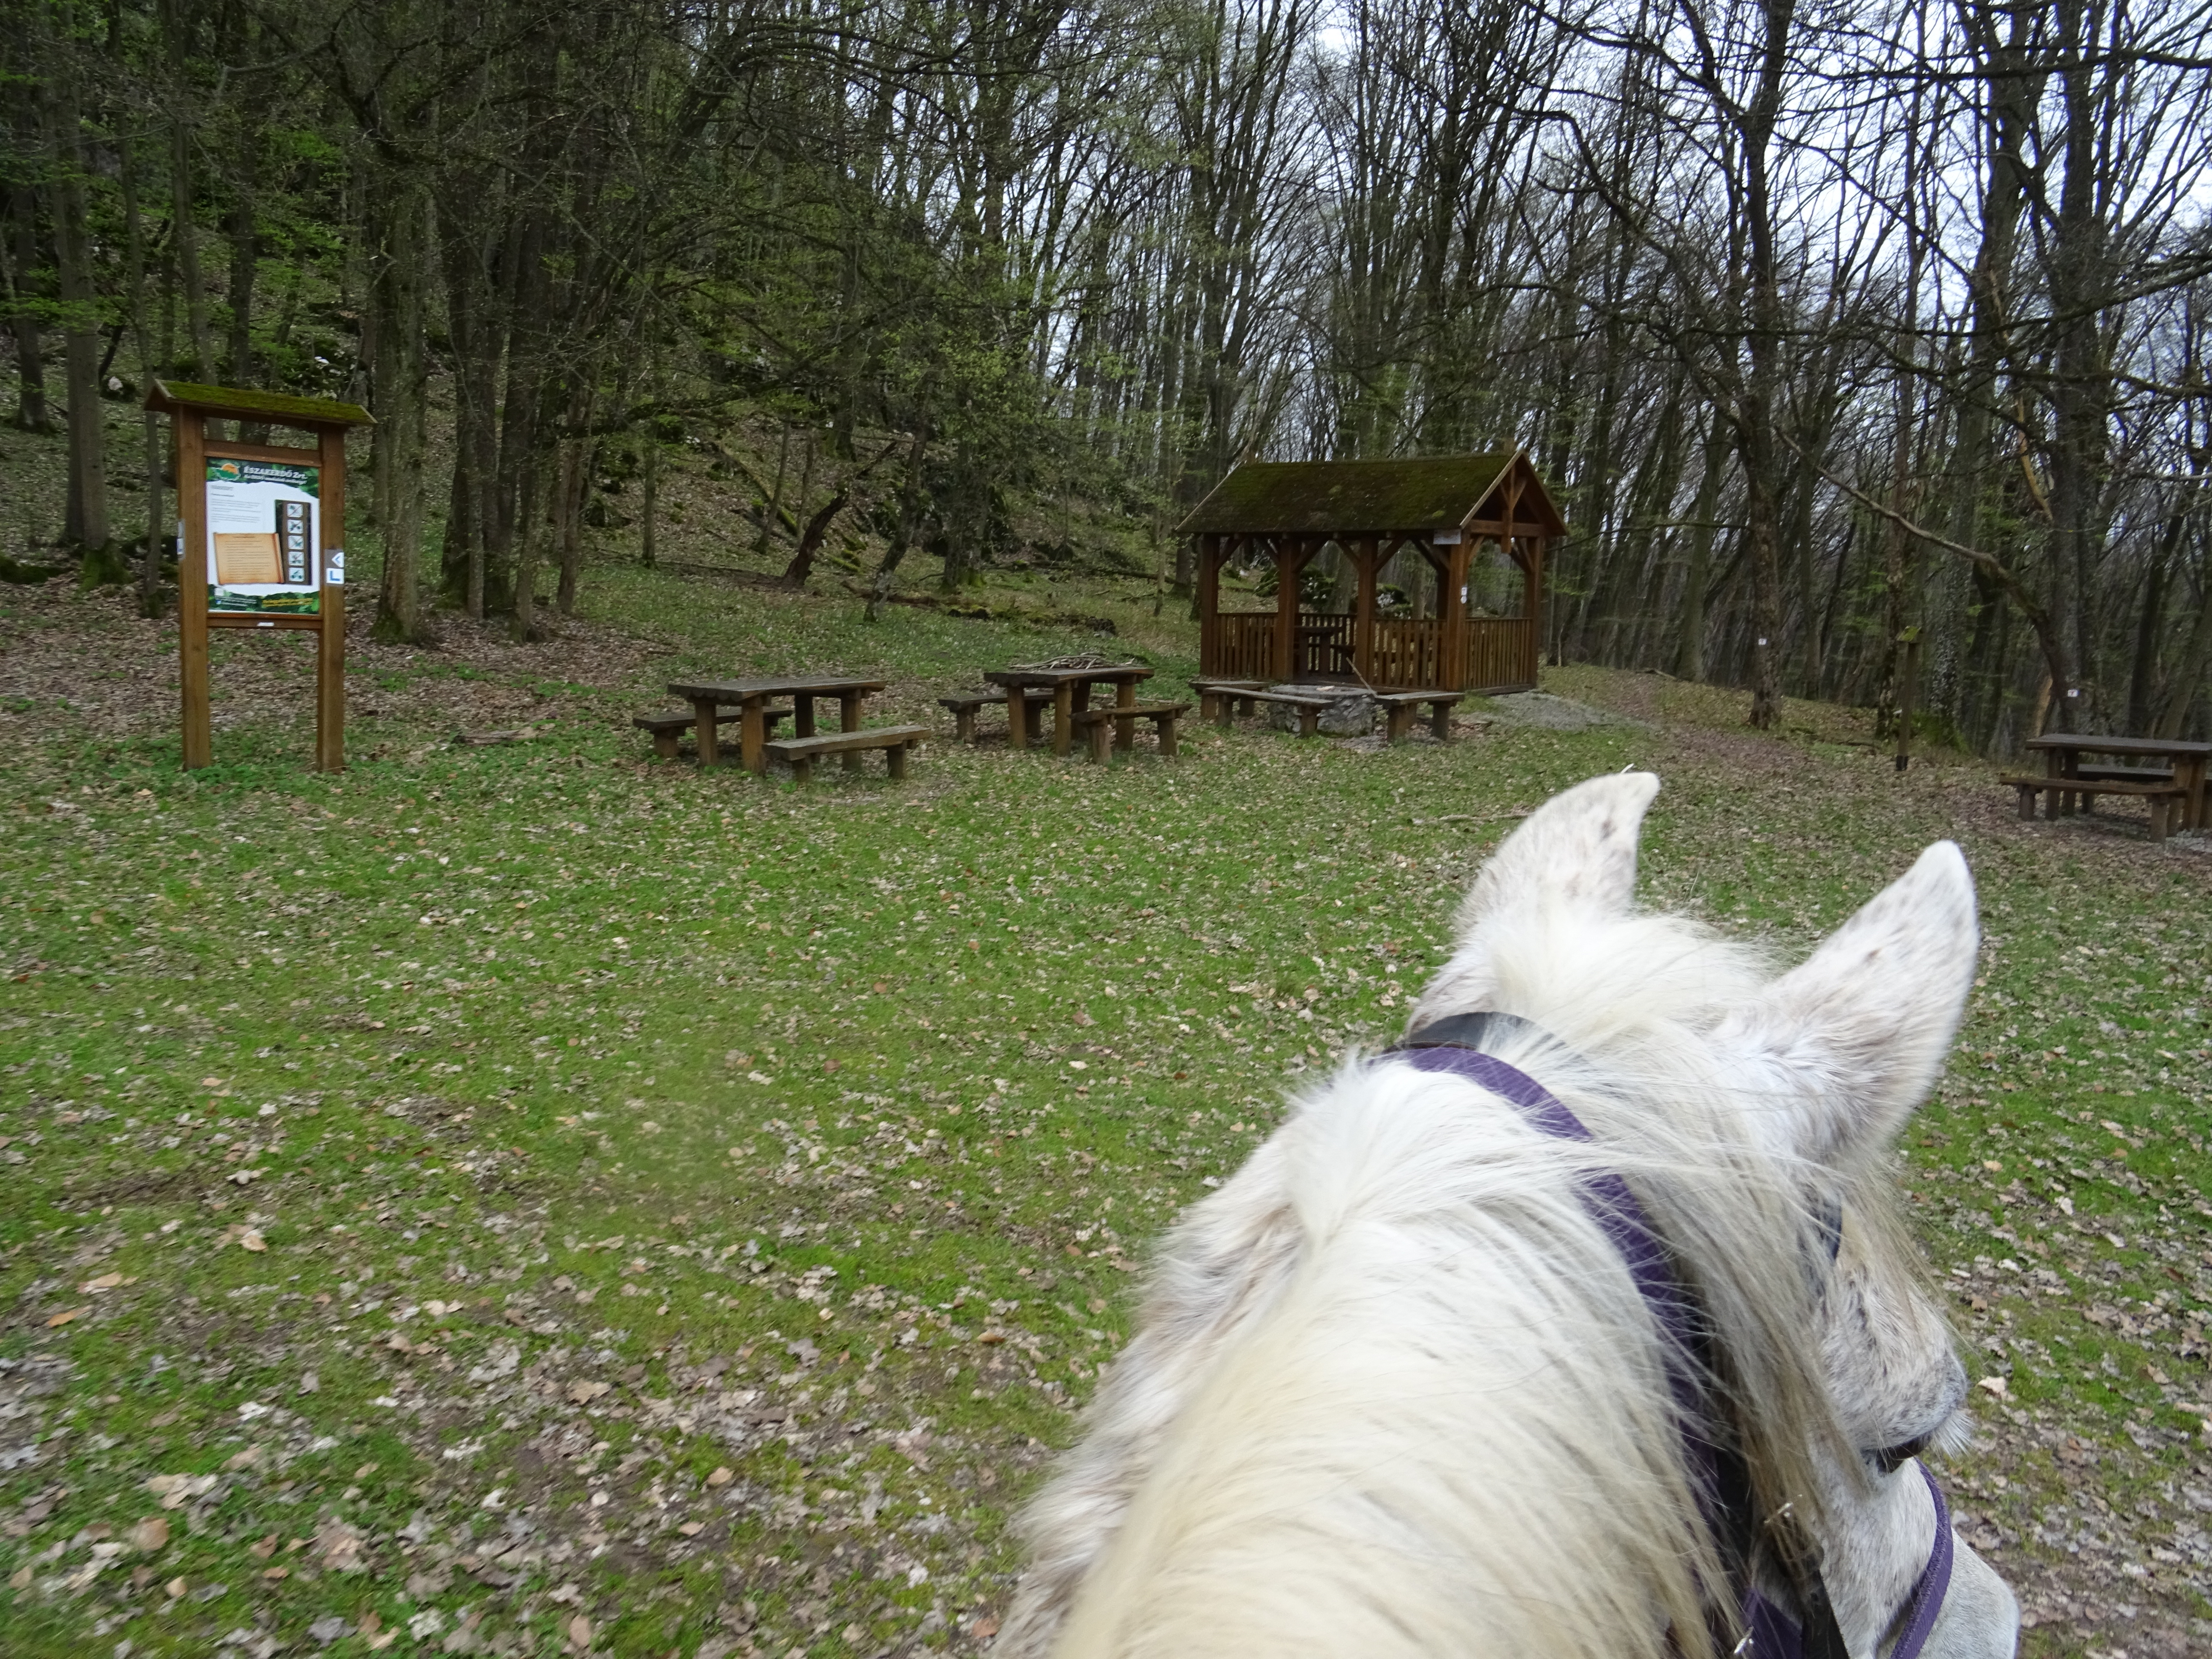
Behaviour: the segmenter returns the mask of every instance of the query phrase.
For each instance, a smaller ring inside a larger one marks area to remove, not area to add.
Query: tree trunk
[[[2124,730],[2130,734],[2144,732],[2151,720],[2152,690],[2156,682],[2160,639],[2164,623],[2163,602],[2167,575],[2167,566],[2163,560],[2153,564],[2148,574],[2136,633]]]
[[[228,296],[230,313],[228,367],[229,384],[242,388],[255,386],[257,370],[252,346],[252,325],[258,258],[255,211],[256,155],[259,133],[249,117],[245,118],[234,198],[228,225],[231,254]],[[267,425],[241,422],[241,441],[266,442]]]
[[[1771,143],[1781,110],[1794,15],[1794,0],[1765,0],[1760,80],[1743,121],[1745,222],[1751,326],[1748,331],[1749,373],[1739,407],[1740,450],[1746,476],[1747,526],[1753,589],[1752,704],[1748,720],[1755,728],[1770,729],[1781,716],[1778,658],[1781,644],[1780,577],[1781,508],[1775,406],[1782,377],[1785,323],[1769,173]]]
[[[138,186],[137,149],[125,137],[118,143],[118,155],[125,217],[130,315],[143,382],[150,387],[160,362],[150,325],[147,291],[146,247]],[[163,613],[160,581],[164,542],[161,418],[149,410],[142,413],[146,530],[139,575],[138,605],[141,615],[150,619]]]
[[[2204,574],[2201,599],[2166,687],[2153,729],[2157,737],[2170,738],[2178,736],[2203,684],[2208,667],[2212,665],[2212,550],[2205,547],[2203,531],[2197,526],[2198,569]],[[2191,526],[2197,516],[2189,510],[2195,506],[2201,486],[2192,481],[2173,519],[2175,531]],[[2179,549],[2179,535],[2169,535],[2169,555]]]
[[[875,576],[866,609],[866,619],[872,623],[879,619],[881,608],[890,594],[895,574],[919,530],[921,506],[923,471],[930,426],[926,402],[931,382],[924,380],[922,408],[917,412],[901,495],[900,513],[894,535],[887,545]]]
[[[777,466],[766,508],[763,514],[754,550],[756,561],[765,556],[775,521],[781,510],[782,493],[786,478],[792,433],[791,422],[782,422]],[[802,511],[805,491],[802,489]],[[811,475],[811,449],[808,468]]]
[[[52,196],[59,295],[64,314],[68,444],[68,471],[64,541],[83,554],[82,577],[88,584],[105,585],[128,580],[128,572],[112,550],[106,497],[103,411],[100,391],[101,306],[94,283],[83,180],[83,156],[73,69],[64,64],[50,82],[46,102],[56,183]]]
[[[586,383],[581,382],[572,394],[564,422],[568,434],[561,442],[555,532],[560,563],[556,609],[564,618],[573,615],[580,580],[582,549],[582,511],[588,477],[588,433],[593,401]]]
[[[191,98],[185,76],[186,41],[180,0],[167,0],[167,15],[171,96],[178,110],[172,122],[171,171],[172,237],[176,251],[178,277],[183,291],[193,355],[192,374],[204,380],[214,377],[216,362],[193,212],[191,125],[183,112]]]
[[[540,455],[532,454],[523,465],[517,502],[515,593],[511,634],[516,643],[531,643],[544,637],[536,621],[537,599],[535,583],[544,542],[544,526],[549,515],[542,510],[551,486],[553,470]]]
[[[8,186],[5,199],[7,222],[0,227],[0,270],[5,273],[10,333],[15,343],[19,379],[19,399],[13,422],[19,429],[46,434],[55,429],[46,393],[41,331],[33,302],[34,276],[40,264],[37,229],[38,200],[36,189],[28,180],[19,180]],[[45,147],[36,132],[39,118],[33,88],[27,86],[21,91],[14,120],[19,154],[40,154]]]
[[[831,499],[811,516],[802,532],[796,551],[783,573],[782,580],[787,586],[803,590],[811,577],[813,560],[831,525],[848,502],[851,488],[849,483],[840,488]]]
[[[645,439],[642,473],[642,500],[641,517],[641,562],[646,568],[653,568],[656,563],[657,507],[657,477],[659,464],[659,444],[648,422]]]
[[[1693,505],[1682,594],[1674,671],[1678,678],[1699,683],[1705,678],[1706,606],[1722,481],[1727,457],[1729,426],[1723,414],[1714,410],[1703,447],[1702,471]]]
[[[488,557],[498,446],[498,376],[502,335],[494,308],[487,266],[487,234],[481,222],[483,199],[489,187],[481,172],[464,168],[449,176],[438,198],[438,217],[454,392],[454,459],[441,556],[441,586],[444,598],[479,623],[504,599]]]
[[[383,641],[422,642],[426,637],[419,568],[425,507],[424,466],[423,262],[428,216],[425,193],[413,173],[374,157],[367,196],[370,308],[374,317],[372,382],[374,493],[384,544],[384,562],[373,636]]]

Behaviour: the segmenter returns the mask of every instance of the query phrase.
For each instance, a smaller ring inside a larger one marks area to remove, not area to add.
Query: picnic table
[[[1087,709],[1092,685],[1112,685],[1115,690],[1116,708],[1134,708],[1137,683],[1153,675],[1152,668],[1135,663],[1114,665],[1074,667],[1021,666],[984,673],[985,682],[1005,689],[1010,693],[1007,705],[1011,747],[1018,752],[1030,743],[1028,699],[1012,694],[1018,690],[1048,690],[1053,693],[1054,714],[1054,754],[1065,757],[1072,750],[1077,711]]]
[[[850,676],[787,674],[736,680],[672,684],[666,688],[671,695],[691,702],[696,713],[699,761],[703,767],[720,763],[716,722],[719,708],[735,704],[739,709],[741,762],[749,771],[764,774],[767,760],[764,711],[770,701],[785,696],[792,697],[795,737],[804,739],[815,736],[815,698],[836,696],[841,703],[841,729],[848,733],[860,729],[862,704],[868,695],[885,689],[884,680]],[[858,766],[858,754],[847,756],[848,767]]]
[[[2188,828],[2203,828],[2207,822],[2206,786],[2208,761],[2212,761],[2212,742],[2166,738],[2070,733],[2052,733],[2029,739],[2025,747],[2045,754],[2048,769],[2044,784],[2051,817],[2072,809],[2076,799],[2101,793],[2148,793],[2164,789],[2178,793],[2182,825]],[[2084,764],[2083,755],[2118,757],[2130,765]]]

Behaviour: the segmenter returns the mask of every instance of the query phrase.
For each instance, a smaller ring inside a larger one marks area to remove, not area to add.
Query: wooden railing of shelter
[[[1478,690],[1536,684],[1534,632],[1522,618],[1468,618],[1464,621],[1465,656],[1459,673],[1445,672],[1443,624],[1434,618],[1376,617],[1373,629],[1369,681],[1377,688]],[[1275,615],[1255,611],[1220,613],[1205,622],[1202,659],[1211,677],[1272,681],[1282,678],[1274,661]],[[1334,680],[1351,680],[1356,645],[1356,618],[1349,615],[1304,613],[1298,618],[1296,672]]]
[[[1349,680],[1353,674],[1355,617],[1346,613],[1304,613],[1298,617],[1297,656],[1298,674]]]
[[[1467,619],[1468,652],[1464,677],[1458,682],[1461,689],[1474,690],[1508,686],[1533,687],[1537,684],[1534,630],[1524,618],[1472,618]]]
[[[1374,624],[1370,678],[1376,686],[1412,689],[1442,687],[1441,626],[1437,621],[1407,617],[1377,618]]]
[[[1220,678],[1267,680],[1277,678],[1273,659],[1275,614],[1268,612],[1222,612],[1205,620],[1201,656],[1207,674]]]

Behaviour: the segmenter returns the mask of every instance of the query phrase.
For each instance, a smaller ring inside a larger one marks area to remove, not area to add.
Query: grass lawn
[[[1088,648],[1142,652],[1169,692],[1194,669],[1193,629],[1141,588],[994,590],[992,609],[1110,617],[1120,637],[899,607],[872,628],[842,589],[806,599],[608,567],[562,639],[526,650],[454,624],[437,651],[351,647],[349,770],[307,774],[310,655],[293,640],[218,640],[216,768],[187,777],[176,766],[173,632],[59,584],[0,592],[0,1648],[51,1655],[368,1652],[857,1655],[985,1647],[1019,1565],[1006,1524],[1123,1338],[1148,1239],[1267,1134],[1304,1074],[1393,1031],[1473,868],[1519,814],[1564,785],[1633,763],[1666,780],[1646,840],[1644,895],[1798,954],[1942,836],[1966,845],[1984,897],[1986,967],[1947,1081],[1907,1141],[1902,1170],[1977,1379],[1982,1444],[1945,1474],[1963,1529],[2023,1593],[2030,1655],[2187,1653],[2212,1648],[2206,1158],[2207,839],[2148,845],[2139,816],[2022,826],[1984,765],[1942,757],[1898,777],[1852,713],[1795,704],[1779,736],[1743,732],[1741,697],[1650,678],[1558,670],[1546,688],[1618,716],[1577,731],[1506,724],[1392,750],[1198,726],[1181,761],[1114,765],[933,744],[905,785],[831,769],[811,790],[654,762],[625,721],[688,672],[878,669],[894,685],[869,716],[951,725],[932,702],[990,666]],[[455,730],[525,730],[517,744],[456,747]]]

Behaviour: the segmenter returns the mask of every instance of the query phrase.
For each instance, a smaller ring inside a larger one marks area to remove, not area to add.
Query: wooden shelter
[[[1407,459],[1247,464],[1233,471],[1178,526],[1198,539],[1202,674],[1208,678],[1296,683],[1361,683],[1378,690],[1510,691],[1536,684],[1545,545],[1566,526],[1522,452]],[[1308,611],[1300,605],[1301,576],[1310,560],[1334,543],[1358,573],[1356,596],[1350,612]],[[1221,568],[1233,557],[1249,563],[1258,555],[1273,560],[1278,586],[1273,611],[1223,611]],[[1517,614],[1475,615],[1469,591],[1476,556],[1491,544],[1518,570]],[[1382,569],[1402,548],[1415,550],[1435,577],[1433,605],[1379,610],[1376,594]]]

